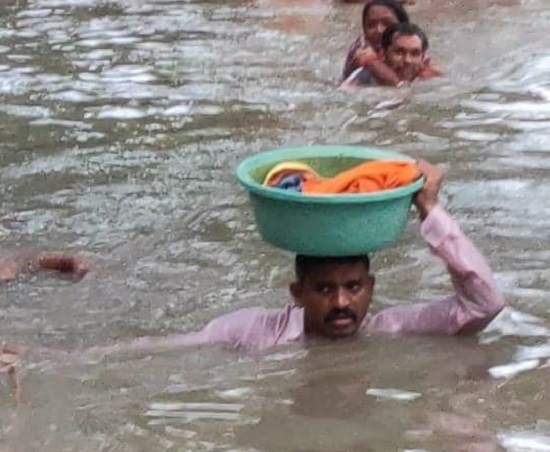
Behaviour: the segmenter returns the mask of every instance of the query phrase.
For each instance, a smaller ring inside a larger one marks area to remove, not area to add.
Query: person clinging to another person
[[[412,77],[405,78],[399,72],[399,67],[408,62],[411,57],[417,73],[415,78],[426,79],[442,75],[443,71],[436,65],[432,63],[428,53],[428,40],[425,33],[416,25],[409,26],[410,22],[409,16],[401,4],[393,0],[371,0],[364,7],[362,15],[362,34],[350,44],[342,73],[343,87],[376,85],[389,86],[399,86],[406,82],[410,82]],[[394,30],[389,33],[400,41],[405,36],[416,35],[420,40],[420,44],[414,47],[415,52],[420,48],[421,54],[414,57],[408,54],[403,55],[403,49],[399,48],[397,53],[388,48],[393,44],[392,39],[384,41],[383,37],[388,29]],[[358,73],[362,73],[363,79],[370,83],[362,83],[356,81]],[[397,56],[402,56],[405,62],[399,62]],[[395,36],[395,29],[400,32]],[[354,79],[355,83],[349,83]],[[421,56],[420,61],[417,56]]]

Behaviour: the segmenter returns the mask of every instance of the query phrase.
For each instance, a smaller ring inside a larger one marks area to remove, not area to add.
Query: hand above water
[[[89,268],[87,264],[76,256],[56,253],[43,253],[39,255],[37,260],[39,267],[46,269],[55,270],[61,273],[72,275],[75,279],[79,280],[84,277],[89,270]]]
[[[58,253],[45,252],[45,253],[18,256],[14,258],[0,259],[0,281],[7,281],[15,279],[21,273],[41,269],[54,270],[64,274],[72,276],[74,279],[79,280],[83,278],[89,270],[88,265],[83,261],[75,256]]]
[[[362,48],[358,49],[355,54],[354,57],[357,66],[366,66],[375,61],[379,59],[377,53],[370,47]]]
[[[444,173],[443,169],[424,160],[418,160],[417,166],[421,174],[425,180],[424,184],[420,191],[415,195],[414,202],[418,211],[422,221],[427,217],[430,212],[438,203],[438,195],[444,179]]]
[[[4,345],[0,353],[0,373],[6,373],[11,374],[13,371],[18,360],[18,356],[22,351],[17,347],[8,345]]]
[[[20,355],[25,351],[20,347],[4,345],[0,352],[0,374],[8,374],[15,390],[15,398],[18,405],[21,401],[21,380]]]

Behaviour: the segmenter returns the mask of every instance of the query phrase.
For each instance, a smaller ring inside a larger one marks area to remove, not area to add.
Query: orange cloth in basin
[[[419,171],[415,164],[411,162],[397,161],[369,161],[342,172],[331,178],[324,179],[320,178],[306,178],[303,182],[302,192],[308,194],[366,193],[396,188],[410,184],[419,177]]]
[[[397,161],[376,160],[366,162],[342,172],[331,178],[322,178],[311,167],[304,163],[292,161],[280,163],[271,169],[263,182],[264,186],[276,187],[285,177],[296,175],[301,179],[301,192],[309,194],[366,193],[396,188],[410,184],[416,180],[420,175],[416,166],[413,162]]]

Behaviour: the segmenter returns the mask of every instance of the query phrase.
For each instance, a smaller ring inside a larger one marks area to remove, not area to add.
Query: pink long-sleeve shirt
[[[421,224],[420,233],[434,253],[446,263],[455,293],[446,298],[424,303],[416,303],[389,307],[373,315],[367,314],[359,329],[359,334],[380,333],[403,335],[453,335],[463,333],[474,334],[482,330],[504,307],[504,300],[496,285],[489,267],[482,255],[460,229],[456,223],[441,206],[435,206]],[[282,309],[270,309],[258,307],[244,309],[215,318],[199,332],[156,339],[152,338],[137,339],[130,344],[130,350],[142,351],[214,344],[221,344],[249,350],[261,350],[274,346],[304,339],[304,309],[294,304],[290,304]]]

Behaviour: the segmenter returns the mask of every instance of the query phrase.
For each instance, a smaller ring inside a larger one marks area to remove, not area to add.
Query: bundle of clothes
[[[412,162],[380,160],[364,162],[329,178],[321,177],[312,167],[300,161],[289,161],[278,164],[270,170],[264,180],[263,185],[274,188],[296,191],[307,194],[338,194],[369,193],[383,190],[399,188],[410,184],[420,177],[417,166]]]

